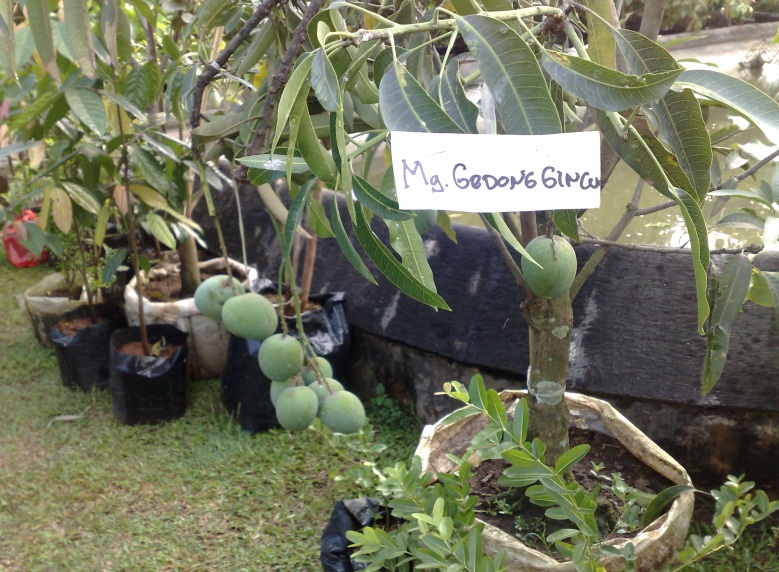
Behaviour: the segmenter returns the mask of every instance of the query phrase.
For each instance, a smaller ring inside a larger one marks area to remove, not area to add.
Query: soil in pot
[[[250,433],[257,433],[279,426],[270,396],[271,381],[261,372],[258,361],[258,355],[262,342],[239,337],[231,334],[222,379],[222,390],[223,402],[228,412],[236,418],[242,429]],[[311,296],[310,300],[314,305],[302,317],[305,332],[316,353],[330,362],[336,379],[343,380],[346,369],[349,346],[349,329],[345,313],[345,301],[343,292]],[[275,302],[275,291],[269,291],[270,285],[254,289],[269,297],[270,301]],[[291,335],[297,336],[294,316],[285,319]]]
[[[64,314],[58,322],[51,328],[50,336],[57,358],[61,378],[65,386],[87,392],[94,388],[103,390],[108,388],[109,376],[109,341],[112,332],[127,325],[123,309],[110,305],[96,305],[94,309],[95,323],[91,318],[92,314],[88,306],[82,306]]]
[[[624,512],[625,502],[603,485],[611,485],[604,477],[611,479],[613,473],[619,473],[623,481],[629,486],[647,494],[654,495],[671,486],[672,482],[639,461],[617,440],[600,432],[572,427],[569,431],[570,447],[582,444],[590,445],[590,452],[572,468],[573,478],[589,493],[601,484],[597,503],[596,520],[603,538],[631,538],[637,536],[641,529],[630,531],[623,528],[617,529],[619,515]],[[473,469],[473,475],[470,482],[471,493],[480,499],[476,510],[478,518],[521,540],[525,545],[548,554],[560,562],[568,560],[550,546],[549,552],[541,539],[563,528],[573,528],[572,522],[547,519],[544,508],[530,503],[522,489],[506,488],[497,483],[508,463],[502,460],[488,460]],[[593,470],[593,463],[601,466],[597,476]]]
[[[168,324],[147,325],[150,343],[158,345],[158,355],[145,356],[140,345],[140,332],[136,326],[115,331],[111,337],[110,366],[110,387],[112,394],[112,406],[114,418],[121,423],[130,425],[159,423],[179,418],[186,412],[188,383],[187,362],[188,355],[187,334]]]

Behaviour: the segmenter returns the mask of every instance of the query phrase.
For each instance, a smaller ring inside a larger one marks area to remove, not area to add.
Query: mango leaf
[[[300,94],[303,93],[307,94],[310,88],[309,78],[312,65],[312,58],[310,52],[300,58],[295,68],[292,72],[280,97],[277,112],[276,132],[273,143],[273,148],[275,148],[288,121],[293,108]]]
[[[779,104],[773,99],[752,85],[737,78],[712,70],[685,70],[679,77],[673,89],[683,89],[688,88],[701,95],[721,103],[737,112],[756,125],[772,143],[779,144]]]
[[[299,117],[297,141],[300,153],[311,171],[315,175],[321,180],[331,187],[335,186],[338,172],[334,161],[331,155],[322,145],[319,141],[312,123],[307,106],[304,101]]]
[[[168,205],[167,200],[155,190],[145,185],[131,184],[129,188],[132,194],[138,197],[144,203],[153,208],[163,208]]]
[[[432,96],[438,100],[440,90],[440,103],[444,110],[460,127],[466,133],[477,133],[476,124],[479,112],[477,106],[467,98],[459,76],[459,62],[455,60],[449,60],[443,73],[434,77],[430,84],[429,89]]]
[[[323,204],[317,200],[312,199],[307,202],[306,207],[306,214],[308,225],[313,232],[320,238],[331,238],[335,236],[332,227],[327,217]]]
[[[453,133],[459,133],[463,131],[426,92],[413,76],[399,63],[395,63],[387,71],[382,78],[379,90],[379,104],[382,118],[390,131]]]
[[[199,26],[201,37],[205,37],[207,32],[219,23],[221,19],[234,0],[206,0],[201,6],[196,18],[197,23]]]
[[[491,226],[496,229],[507,242],[518,252],[532,262],[538,264],[527,252],[508,227],[500,213],[483,213],[484,217]]]
[[[89,192],[89,191],[80,185],[70,182],[62,182],[62,187],[72,200],[86,211],[92,214],[97,215],[100,210],[100,205],[94,197]]]
[[[111,201],[107,198],[102,205],[97,217],[97,220],[95,226],[95,231],[94,240],[95,244],[98,248],[102,248],[107,229],[107,225],[111,214]]]
[[[91,79],[96,78],[96,67],[88,7],[88,0],[63,0],[64,21],[71,53],[84,74]]]
[[[426,257],[424,243],[415,226],[413,220],[398,221],[386,220],[385,222],[389,230],[390,245],[401,258],[402,265],[432,292],[436,292],[433,274]]]
[[[554,104],[548,92],[546,81],[531,48],[506,23],[481,15],[473,15],[464,17],[455,17],[459,29],[471,51],[477,58],[483,78],[493,95],[502,124],[507,134],[549,134],[561,132],[561,124]]]
[[[116,274],[120,267],[124,262],[127,256],[128,250],[125,248],[120,248],[115,251],[105,260],[105,264],[103,272],[103,281],[105,284],[109,284]]]
[[[735,255],[726,267],[720,278],[718,286],[717,297],[714,303],[707,333],[707,349],[702,377],[702,394],[704,395],[710,391],[719,379],[723,371],[728,350],[731,328],[748,294],[752,273],[752,267],[750,261],[743,255]]]
[[[605,67],[616,68],[616,46],[610,27],[588,11],[586,17],[588,36],[588,53],[592,61]],[[608,22],[614,21],[614,5],[612,0],[584,0],[584,4],[591,10]]]
[[[347,259],[363,278],[375,285],[377,284],[370,271],[361,259],[351,242],[342,222],[337,199],[334,198],[330,211],[330,219],[336,240],[342,252]]]
[[[64,92],[65,97],[69,106],[79,120],[98,136],[104,135],[108,124],[108,120],[102,97],[94,91],[83,88],[68,88]]]
[[[541,61],[543,67],[551,77],[567,90],[595,107],[608,111],[622,111],[658,100],[666,94],[682,71],[681,69],[655,73],[649,73],[639,76],[627,75],[575,56],[571,56],[551,51],[544,51]]]
[[[710,167],[712,160],[711,143],[700,106],[694,94],[689,90],[670,91],[661,99],[651,104],[657,118],[661,138],[667,142],[675,154],[681,167],[693,185],[698,200],[702,201],[708,191],[710,183]],[[681,69],[674,58],[662,47],[640,34],[629,30],[619,30],[614,32],[618,44],[625,57],[632,72],[638,73],[661,72]]]
[[[271,171],[282,172],[290,168],[294,174],[306,173],[310,170],[308,165],[302,157],[293,157],[291,163],[286,156],[287,148],[280,148],[274,153],[268,153],[237,158],[236,161],[248,167]]]
[[[355,213],[355,233],[358,240],[369,257],[377,267],[394,285],[411,298],[435,308],[451,310],[442,298],[423,284],[396,259],[389,250],[378,238],[370,227],[361,204],[356,206]]]
[[[282,239],[282,255],[284,260],[288,259],[292,251],[294,235],[297,228],[301,221],[305,206],[312,191],[316,185],[317,181],[316,177],[311,177],[300,189],[291,203],[284,227],[284,231]]]
[[[238,132],[241,125],[248,121],[245,112],[237,112],[215,117],[206,123],[203,123],[191,131],[192,135],[202,138],[204,143],[213,139],[221,139]]]
[[[642,526],[646,527],[659,517],[662,513],[663,509],[675,499],[682,494],[695,491],[695,487],[688,485],[673,485],[658,493],[646,508],[642,518]]]
[[[149,232],[158,240],[163,244],[172,250],[176,249],[177,245],[176,240],[169,227],[162,217],[153,212],[147,213],[145,221]]]
[[[13,7],[12,0],[0,0],[0,69],[3,69],[8,77],[15,77],[15,59],[14,36],[13,13]]]
[[[149,104],[149,99],[148,95],[150,90],[147,81],[146,75],[142,66],[138,66],[131,69],[127,76],[125,83],[123,95],[139,110],[144,108]]]
[[[100,20],[103,40],[110,56],[111,64],[115,68],[119,68],[118,32],[119,19],[118,10],[118,0],[104,0],[100,14]]]
[[[766,307],[773,307],[776,314],[777,320],[779,320],[779,272],[761,271],[753,267],[752,280],[748,295],[748,299],[757,304]]]
[[[16,229],[20,240],[23,246],[34,255],[37,257],[41,256],[46,243],[46,236],[36,223],[18,221]]]
[[[768,197],[763,193],[757,190],[727,189],[724,188],[719,190],[710,192],[709,195],[716,197],[725,197],[729,198],[734,197],[742,198],[762,204],[770,207],[774,201],[773,197]]]
[[[331,150],[334,162],[340,174],[340,179],[341,189],[352,191],[352,169],[348,157],[346,149],[346,141],[343,109],[338,111],[330,114],[330,132]],[[346,202],[351,218],[354,218],[354,207],[351,192],[345,192]]]
[[[53,43],[49,4],[48,0],[28,0],[25,4],[26,11],[29,24],[34,40],[36,49],[45,68],[52,77],[59,83],[59,72],[56,62],[56,55]]]
[[[17,143],[15,143],[4,145],[0,148],[0,158],[17,154],[28,150],[34,147],[41,142],[37,140]]]
[[[130,156],[133,164],[139,171],[143,180],[165,196],[168,196],[172,190],[172,185],[166,173],[164,168],[153,155],[138,145],[134,144],[130,146]]]
[[[762,231],[764,230],[765,220],[751,213],[743,212],[736,213],[733,213],[724,217],[717,222],[714,226],[729,228],[741,228]]]
[[[512,424],[512,434],[520,443],[524,443],[526,441],[529,422],[529,407],[526,399],[519,399],[515,408]]]
[[[66,234],[70,232],[73,218],[72,205],[70,197],[62,188],[53,188],[51,192],[52,214],[53,220],[57,228],[62,232]]]
[[[242,76],[251,70],[267,52],[276,39],[276,33],[275,28],[271,19],[267,18],[259,29],[253,35],[252,41],[244,53],[237,66],[236,71],[237,76]]]
[[[412,219],[414,215],[410,211],[401,211],[396,200],[385,195],[376,189],[366,181],[355,174],[353,177],[353,190],[358,201],[377,215],[385,220],[403,221]]]
[[[568,210],[555,210],[553,215],[555,224],[561,232],[575,241],[580,241],[578,230],[578,211],[576,210],[566,209]]]
[[[325,110],[333,112],[341,107],[341,94],[337,76],[331,63],[324,51],[324,48],[320,47],[313,53],[311,68],[311,85],[317,98]]]

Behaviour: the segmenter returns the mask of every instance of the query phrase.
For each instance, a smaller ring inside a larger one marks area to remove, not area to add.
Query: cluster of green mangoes
[[[209,278],[201,283],[194,295],[195,306],[206,316],[217,321],[222,321],[229,332],[240,337],[262,341],[258,357],[260,369],[271,381],[271,398],[279,422],[286,430],[295,431],[306,429],[318,415],[324,425],[336,432],[348,434],[357,432],[364,426],[366,419],[364,408],[358,397],[352,393],[344,390],[342,384],[333,378],[332,366],[323,357],[315,357],[306,362],[304,349],[298,340],[290,335],[274,333],[278,326],[278,313],[271,303],[262,295],[246,291],[238,280],[221,275]]]

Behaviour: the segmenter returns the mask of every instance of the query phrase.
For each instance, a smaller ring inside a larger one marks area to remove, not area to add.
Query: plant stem
[[[86,255],[77,219],[74,215],[73,220],[74,229],[82,263],[80,266],[84,287],[86,291],[90,317],[92,324],[96,324],[97,320],[95,312],[93,296],[91,290],[87,270],[87,262]]]

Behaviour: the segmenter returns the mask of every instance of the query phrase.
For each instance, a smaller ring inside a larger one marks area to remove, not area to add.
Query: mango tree
[[[338,1],[325,4],[316,0],[298,8],[267,0],[245,15],[242,25],[197,80],[195,103],[211,81],[234,82],[254,78],[249,98],[239,111],[212,115],[207,124],[194,114],[196,144],[218,145],[242,164],[252,182],[260,184],[281,173],[290,181],[318,180],[343,193],[357,242],[379,271],[408,296],[440,310],[450,309],[439,295],[414,221],[418,213],[399,208],[391,163],[377,176],[368,170],[377,154],[392,141],[392,132],[471,133],[487,132],[534,136],[596,129],[601,135],[604,160],[600,179],[606,181],[618,159],[625,162],[660,195],[659,208],[677,208],[687,227],[697,298],[698,331],[709,339],[702,390],[711,389],[724,365],[730,328],[750,286],[751,265],[746,257],[736,256],[723,273],[712,267],[702,204],[715,188],[711,184],[712,144],[700,104],[720,104],[748,118],[772,141],[779,141],[779,107],[771,98],[749,84],[711,69],[684,69],[669,52],[645,34],[620,28],[611,2],[600,0],[517,7],[509,1],[455,0],[437,7],[404,2],[378,6]],[[535,212],[482,214],[526,296],[521,309],[530,328],[530,366],[527,378],[533,433],[548,444],[547,459],[554,459],[567,448],[567,413],[563,399],[573,324],[571,298],[638,211],[639,190],[625,214],[570,287],[550,299],[530,286],[504,244],[526,257],[526,247],[540,231]],[[348,261],[369,281],[375,280],[346,231],[337,207],[325,218],[311,208],[311,184],[302,186],[293,202],[284,232],[289,237],[306,207],[323,235],[333,233]],[[548,212],[540,233],[550,239],[556,232],[578,242],[577,210]],[[372,217],[382,219],[389,229],[392,250],[380,241],[368,222]],[[200,21],[204,28],[223,22],[216,9],[224,0],[206,2],[211,20]],[[644,31],[655,37],[662,9],[655,19],[648,19]],[[467,95],[475,90],[482,94],[480,108]],[[439,213],[439,222],[451,233],[446,213]],[[233,76],[251,71],[260,75]],[[776,289],[768,299],[777,302]]]

